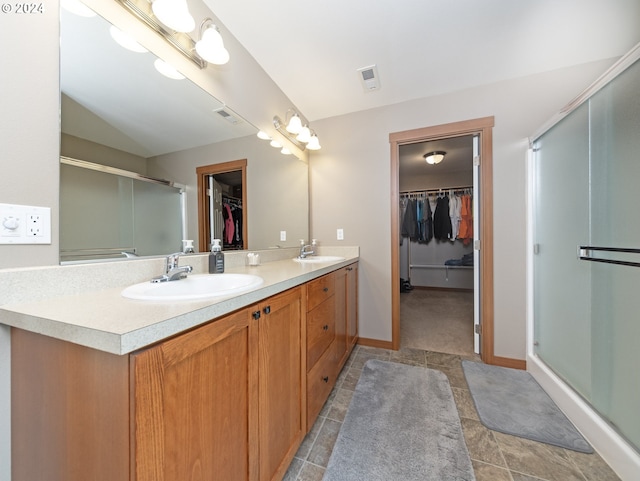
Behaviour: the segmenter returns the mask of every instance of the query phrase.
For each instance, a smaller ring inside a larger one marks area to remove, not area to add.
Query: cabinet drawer
[[[310,311],[330,297],[333,296],[335,289],[335,283],[334,274],[328,274],[308,283],[307,286],[307,311]]]
[[[309,312],[307,316],[307,370],[310,370],[333,341],[335,337],[335,297],[331,297]]]
[[[335,346],[333,343],[324,353],[307,375],[307,431],[311,428],[322,408],[335,384],[337,374],[336,369]]]

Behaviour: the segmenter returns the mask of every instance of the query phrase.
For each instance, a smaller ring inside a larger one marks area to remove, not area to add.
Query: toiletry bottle
[[[220,239],[214,239],[211,248],[211,252],[209,258],[209,273],[211,274],[224,272],[224,255],[221,249],[220,243]]]

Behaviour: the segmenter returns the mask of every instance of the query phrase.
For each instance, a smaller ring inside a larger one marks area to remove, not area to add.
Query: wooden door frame
[[[493,256],[493,184],[492,131],[494,124],[494,116],[487,117],[398,132],[390,134],[389,139],[391,146],[391,228],[392,264],[391,268],[392,278],[392,349],[396,350],[400,349],[400,318],[399,217],[399,145],[476,134],[480,135],[481,160],[479,176],[480,250],[480,301],[481,337],[481,355],[483,362],[494,365],[494,279]]]
[[[243,220],[242,224],[243,236],[243,248],[245,251],[248,247],[247,210],[247,186],[246,177],[247,159],[233,161],[203,166],[196,167],[197,183],[198,211],[198,238],[199,242],[198,247],[200,252],[207,252],[209,248],[207,241],[210,230],[210,225],[208,213],[208,205],[206,191],[208,187],[206,180],[207,176],[235,171],[241,171],[242,179],[242,212]]]

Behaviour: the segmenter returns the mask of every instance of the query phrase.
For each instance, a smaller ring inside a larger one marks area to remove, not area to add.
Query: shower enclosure
[[[604,423],[620,436],[621,443],[637,455],[640,451],[640,381],[640,246],[640,67],[639,46],[622,60],[615,73],[575,101],[557,122],[532,139],[531,172],[531,240],[533,253],[530,259],[532,289],[530,309],[533,321],[530,357],[543,363],[593,409]]]

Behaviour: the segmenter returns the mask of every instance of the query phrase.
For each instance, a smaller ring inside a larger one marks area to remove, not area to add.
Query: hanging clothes
[[[463,195],[461,198],[460,225],[458,236],[462,241],[464,245],[468,245],[473,239],[473,220],[472,199],[470,195]]]
[[[440,197],[438,197],[433,221],[434,237],[437,240],[443,241],[449,239],[452,232],[451,225],[451,221],[449,213],[449,199],[447,195]]]
[[[422,238],[423,242],[428,244],[433,238],[433,216],[431,207],[430,202],[428,198],[424,198],[422,201],[424,206],[423,223],[423,229],[422,227],[423,236]]]
[[[415,199],[407,199],[407,205],[401,231],[403,237],[409,237],[412,241],[418,238],[417,211],[417,204]]]
[[[461,216],[461,201],[459,196],[451,192],[450,197],[449,212],[451,224],[451,234],[449,238],[450,242],[454,242],[458,236],[459,229]]]

